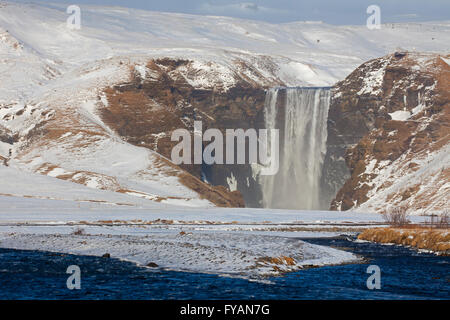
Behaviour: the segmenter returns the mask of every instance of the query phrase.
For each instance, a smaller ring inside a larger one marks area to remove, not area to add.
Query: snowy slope
[[[181,57],[216,62],[229,69],[234,59],[242,59],[257,67],[262,73],[277,76],[288,85],[330,85],[343,78],[361,63],[371,58],[381,56],[400,47],[410,50],[446,52],[450,50],[450,22],[412,24],[386,25],[380,30],[372,31],[363,26],[335,26],[312,22],[299,22],[279,25],[231,18],[154,12],[115,7],[82,6],[82,30],[69,30],[66,26],[66,7],[61,5],[26,5],[7,3],[0,8],[0,24],[2,44],[2,76],[8,79],[27,80],[21,85],[13,82],[2,88],[2,98],[11,97],[12,86],[26,96],[31,93],[30,86],[45,84],[56,74],[91,61],[110,58],[114,56],[129,56],[133,55]],[[18,48],[13,47],[15,42],[20,44]]]
[[[47,93],[37,94],[25,103],[16,102],[0,110],[0,123],[18,137],[17,142],[10,146],[13,152],[12,158],[8,162],[10,167],[30,172],[34,172],[78,183],[93,189],[107,190],[143,198],[150,201],[167,202],[182,200],[182,205],[192,205],[211,206],[208,201],[199,199],[198,194],[179,183],[176,173],[182,170],[158,164],[164,161],[158,154],[150,150],[133,146],[123,141],[104,125],[95,113],[95,105],[102,102],[99,91],[100,87],[125,79],[119,76],[128,74],[121,69],[128,69],[120,64],[118,59],[115,64],[110,61],[103,63],[86,64],[83,68],[63,74]],[[8,179],[3,177],[5,183],[17,183],[11,174]],[[38,190],[30,190],[29,196],[34,196]],[[42,189],[51,188],[49,184],[44,184]],[[5,193],[9,193],[6,187]]]

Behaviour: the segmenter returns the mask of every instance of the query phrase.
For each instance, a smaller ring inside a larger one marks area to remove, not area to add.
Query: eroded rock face
[[[225,129],[243,128],[243,129],[264,127],[263,113],[265,90],[261,83],[257,83],[240,73],[228,71],[230,79],[222,73],[219,78],[207,79],[202,84],[202,77],[210,77],[214,74],[204,72],[195,62],[186,60],[175,60],[166,58],[149,61],[147,65],[133,68],[130,82],[114,86],[105,91],[107,103],[100,109],[102,120],[128,142],[132,144],[149,148],[170,159],[172,149],[178,142],[171,141],[171,133],[177,129],[187,129],[192,133],[194,129],[194,121],[202,121],[203,129],[216,128],[225,133]],[[182,164],[181,167],[198,179],[205,178],[223,195],[227,194],[225,185],[231,190],[229,200],[236,206],[243,206],[244,202],[238,195],[240,191],[248,206],[258,206],[261,197],[258,183],[254,179],[250,165],[190,165]],[[280,84],[268,82],[268,86]],[[238,71],[242,66],[238,64]]]
[[[330,209],[337,210],[360,209],[370,211],[381,211],[391,205],[407,205],[418,211],[444,209],[449,200],[446,194],[449,179],[448,158],[445,151],[449,144],[449,57],[427,54],[397,53],[367,62],[333,88],[328,120],[328,140],[321,185],[324,199],[333,199]],[[98,100],[107,100],[99,110],[103,121],[129,143],[154,150],[167,158],[171,158],[171,151],[176,142],[170,141],[173,130],[183,128],[193,133],[194,120],[202,120],[203,129],[218,128],[224,133],[227,128],[264,128],[264,113],[265,89],[283,84],[276,82],[253,81],[238,71],[246,69],[238,63],[239,69],[216,70],[214,65],[201,65],[194,61],[164,58],[149,61],[145,66],[131,67],[131,81],[108,88]],[[183,179],[191,189],[214,198],[214,203],[226,206],[244,206],[260,207],[262,194],[259,184],[249,165],[180,165],[187,172]],[[210,185],[202,182],[206,178]]]
[[[345,181],[332,203],[331,208],[337,210],[357,209],[371,211],[383,211],[389,206],[403,205],[417,212],[440,211],[448,207],[450,194],[448,188],[450,177],[448,152],[450,137],[450,56],[410,53],[399,53],[367,62],[358,68],[343,81],[338,83],[334,89],[329,116],[329,133],[326,171],[323,178],[331,193],[337,185]],[[344,161],[349,169],[348,174],[340,175],[334,173],[330,163],[344,169]]]

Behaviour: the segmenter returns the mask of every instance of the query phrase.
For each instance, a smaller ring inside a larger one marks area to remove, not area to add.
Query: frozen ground
[[[340,224],[341,220],[335,218],[332,224],[320,222],[311,223],[287,222],[300,218],[309,222],[315,213],[287,212],[278,214],[268,210],[259,212],[248,209],[234,209],[168,210],[127,210],[127,218],[134,220],[111,220],[115,218],[124,219],[123,210],[114,214],[102,212],[83,214],[79,212],[52,215],[47,206],[47,214],[41,214],[30,221],[28,213],[25,217],[26,222],[20,219],[20,215],[1,214],[0,231],[0,247],[6,248],[25,249],[99,256],[108,253],[113,257],[134,262],[140,265],[155,263],[160,267],[173,270],[222,274],[228,276],[257,277],[297,270],[306,267],[355,262],[360,260],[351,253],[331,248],[306,243],[298,238],[312,236],[333,236],[351,231],[337,232],[336,229],[324,230]],[[288,223],[256,222],[269,217]],[[312,230],[321,226],[320,232],[291,231],[299,229]],[[166,219],[184,219],[179,221],[157,220],[157,216]],[[348,221],[349,231],[353,226]],[[74,222],[63,221],[67,219]],[[104,220],[107,216],[110,220]],[[42,200],[48,202],[53,200]]]
[[[383,222],[380,215],[376,214],[354,212],[310,211],[243,208],[192,208],[169,205],[152,206],[152,202],[125,206],[107,203],[87,201],[55,200],[14,197],[10,196],[0,196],[0,223],[22,223],[77,222],[81,221],[92,222],[103,220],[120,220],[125,221],[140,220],[149,222],[160,219],[171,220],[175,223],[234,223],[244,224],[261,223],[320,224],[358,224],[379,223]],[[412,216],[413,221],[422,221],[425,217],[417,216]]]
[[[108,253],[113,257],[127,260],[143,265],[155,263],[160,267],[173,270],[245,276],[256,276],[274,274],[285,271],[293,271],[309,266],[318,266],[330,264],[337,264],[359,260],[353,254],[327,247],[312,245],[294,238],[264,235],[224,232],[191,232],[181,233],[175,230],[161,230],[143,226],[139,227],[124,227],[120,230],[112,227],[84,227],[85,235],[78,235],[68,234],[72,229],[59,227],[58,232],[49,234],[47,230],[40,228],[31,234],[25,233],[22,227],[19,232],[8,233],[0,232],[0,247],[9,248],[39,250],[69,253],[83,255],[101,255]]]
[[[137,205],[124,208],[113,204],[90,202],[83,203],[67,200],[38,199],[2,196],[0,200],[0,247],[6,248],[25,249],[100,256],[108,253],[114,258],[124,259],[142,265],[155,263],[160,267],[174,270],[211,273],[252,278],[298,270],[305,267],[340,264],[360,261],[358,257],[350,253],[332,248],[309,244],[298,238],[327,237],[354,234],[360,229],[384,224],[378,215],[348,212],[290,211],[285,210],[210,208],[182,208],[174,206],[163,208],[155,208]],[[415,222],[422,221],[422,217],[412,217]]]

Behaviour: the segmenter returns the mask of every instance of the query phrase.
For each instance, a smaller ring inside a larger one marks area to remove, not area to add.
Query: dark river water
[[[0,249],[0,299],[199,299],[359,299],[450,299],[450,257],[442,257],[418,252],[398,246],[385,246],[376,244],[355,242],[348,237],[329,239],[304,239],[312,243],[342,248],[362,256],[366,259],[363,264],[354,264],[307,269],[277,277],[266,278],[267,282],[249,281],[244,279],[223,277],[215,275],[158,270],[139,267],[131,263],[105,258],[50,253],[46,252]],[[81,290],[68,290],[65,282],[69,276],[66,272],[68,265],[78,265],[81,270]],[[368,290],[366,283],[367,279],[370,275],[366,272],[369,265],[378,265],[381,271],[381,289]]]

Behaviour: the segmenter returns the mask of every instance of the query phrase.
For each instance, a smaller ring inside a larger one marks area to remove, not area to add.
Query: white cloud
[[[238,5],[242,8],[241,9],[245,10],[249,10],[258,11],[259,9],[258,5],[254,3],[241,3]]]

